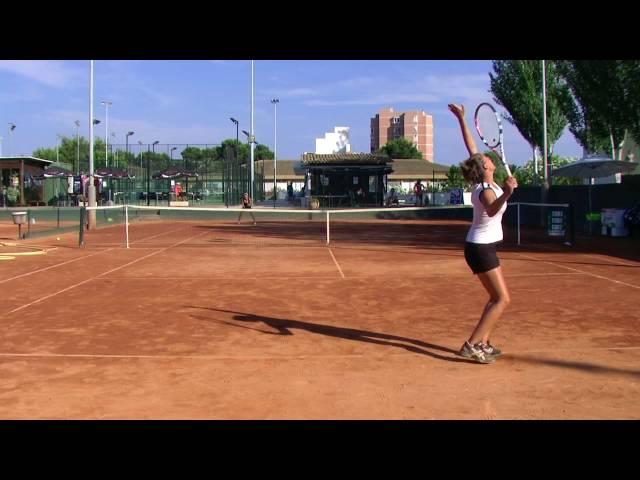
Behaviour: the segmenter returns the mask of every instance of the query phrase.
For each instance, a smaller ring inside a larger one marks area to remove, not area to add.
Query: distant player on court
[[[242,208],[245,209],[251,209],[252,207],[252,200],[248,193],[244,193],[243,195],[242,202]],[[251,211],[247,212],[250,214],[253,220],[253,225],[256,225],[256,220],[252,212]],[[237,223],[239,224],[244,212],[240,212]]]
[[[414,188],[414,192],[416,200],[416,206],[423,206],[423,199],[424,187],[421,180],[419,179],[415,182]]]

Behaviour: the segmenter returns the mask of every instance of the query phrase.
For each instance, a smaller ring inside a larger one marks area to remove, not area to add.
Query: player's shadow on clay
[[[273,329],[273,331],[266,330],[208,317],[192,315],[196,319],[208,321],[214,321],[238,327],[259,331],[265,334],[278,335],[293,335],[292,330],[303,330],[313,333],[338,338],[401,348],[411,352],[425,355],[442,360],[466,363],[476,363],[474,361],[437,354],[429,350],[437,350],[456,355],[457,351],[449,348],[405,337],[365,330],[312,323],[303,321],[261,316],[247,313],[209,307],[187,306],[193,308],[234,314],[233,320],[245,323],[261,323]]]

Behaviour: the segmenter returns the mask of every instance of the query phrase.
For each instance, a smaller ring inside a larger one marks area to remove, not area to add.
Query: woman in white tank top
[[[507,200],[518,186],[515,177],[507,177],[503,189],[495,183],[493,178],[496,168],[490,157],[484,155],[478,150],[464,117],[465,111],[462,105],[450,104],[449,108],[459,121],[465,145],[470,155],[461,165],[463,175],[468,182],[476,184],[472,197],[473,211],[473,221],[466,238],[465,251],[465,259],[472,270],[479,278],[489,297],[478,323],[468,340],[463,345],[459,354],[481,363],[493,363],[502,352],[490,343],[490,337],[498,320],[510,302],[510,298],[496,251],[496,246],[503,238],[501,220],[507,205]]]

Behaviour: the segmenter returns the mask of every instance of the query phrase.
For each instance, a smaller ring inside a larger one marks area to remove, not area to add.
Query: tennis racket
[[[504,153],[503,138],[503,131],[501,119],[499,114],[491,104],[485,102],[478,105],[475,111],[474,117],[476,129],[483,143],[487,146],[499,156],[506,170],[508,176],[512,176],[511,172]],[[498,147],[500,151],[498,153]]]

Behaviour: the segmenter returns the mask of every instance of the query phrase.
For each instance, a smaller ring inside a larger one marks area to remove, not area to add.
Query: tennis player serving
[[[462,345],[459,355],[483,364],[492,363],[501,353],[500,349],[492,345],[490,339],[497,322],[510,302],[510,298],[497,254],[497,245],[503,240],[502,217],[507,207],[507,200],[518,186],[515,178],[509,175],[502,188],[495,183],[494,174],[496,167],[490,157],[479,152],[465,119],[465,110],[463,105],[449,104],[449,110],[455,115],[459,122],[464,142],[470,157],[460,164],[464,178],[468,182],[475,185],[472,195],[473,213],[473,221],[466,238],[464,254],[467,262],[473,273],[477,275],[489,297],[478,323],[468,340]]]

